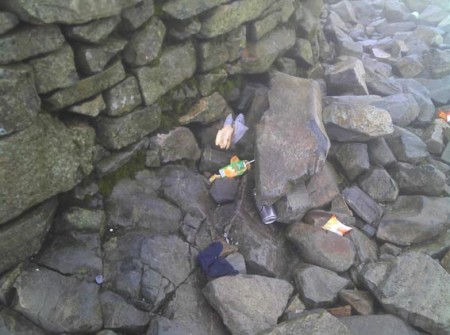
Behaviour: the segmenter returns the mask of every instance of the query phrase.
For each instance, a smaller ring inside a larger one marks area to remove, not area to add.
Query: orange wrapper
[[[332,215],[332,216],[322,228],[322,229],[330,231],[342,236],[349,231],[353,229],[352,228],[341,223],[336,217],[336,215]]]

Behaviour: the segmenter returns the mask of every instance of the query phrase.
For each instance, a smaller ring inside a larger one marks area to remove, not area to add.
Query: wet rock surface
[[[448,89],[450,77],[450,8],[445,0],[346,1],[254,0],[169,0],[97,1],[81,6],[76,0],[6,0],[0,2],[0,255],[0,334],[197,335],[260,334],[449,334],[450,204],[450,126],[445,119],[450,110]],[[205,274],[199,265],[199,255],[213,242],[221,241],[226,258],[213,256],[213,263],[226,260],[239,274],[216,277],[211,266]],[[216,135],[230,113],[249,129],[226,151],[215,145]],[[250,162],[234,177],[208,181],[212,173],[226,175],[236,163],[234,156]],[[350,231],[328,228],[332,222],[344,224]]]

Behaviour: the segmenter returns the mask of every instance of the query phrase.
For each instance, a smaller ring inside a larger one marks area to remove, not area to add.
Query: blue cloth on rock
[[[199,253],[198,258],[199,263],[201,268],[204,273],[211,277],[219,277],[229,275],[237,275],[239,272],[224,258],[219,256],[222,251],[223,247],[220,242],[213,242],[204,250]]]

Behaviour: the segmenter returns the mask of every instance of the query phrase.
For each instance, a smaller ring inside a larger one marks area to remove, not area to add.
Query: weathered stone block
[[[120,16],[114,16],[103,19],[95,20],[90,22],[83,25],[71,26],[66,26],[63,30],[66,35],[71,39],[89,43],[98,43],[107,38],[120,22]]]
[[[134,76],[129,76],[129,77],[104,93],[105,100],[107,108],[105,113],[110,116],[121,116],[126,114],[130,112],[142,103],[141,93],[140,92],[138,82]]]
[[[169,0],[164,4],[162,8],[163,12],[174,18],[179,20],[183,20],[188,19],[201,13],[207,10],[218,6],[229,1],[225,0],[212,0],[187,2],[182,0]]]
[[[4,34],[5,33],[13,28],[19,24],[19,22],[18,18],[14,14],[7,12],[0,12],[0,35]]]

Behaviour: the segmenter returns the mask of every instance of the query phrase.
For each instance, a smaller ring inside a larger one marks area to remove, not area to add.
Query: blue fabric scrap
[[[204,250],[199,253],[198,257],[198,261],[203,272],[207,275],[211,277],[219,277],[229,275],[237,275],[239,272],[224,258],[219,256],[222,251],[223,247],[220,242],[213,242]]]

